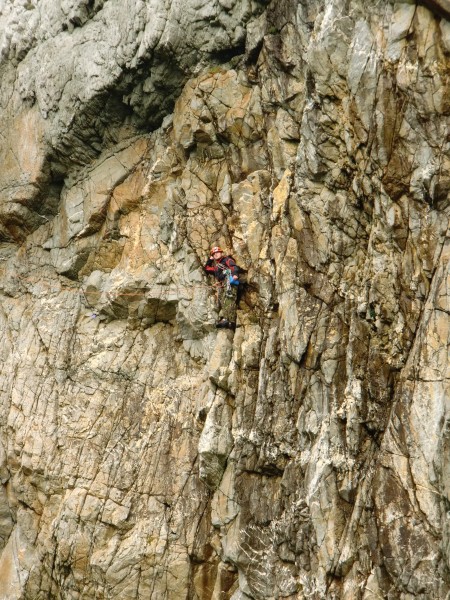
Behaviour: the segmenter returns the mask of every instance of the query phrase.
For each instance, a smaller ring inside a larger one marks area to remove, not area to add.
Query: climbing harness
[[[233,293],[232,286],[236,286],[239,285],[239,281],[234,279],[232,274],[231,269],[219,263],[216,263],[217,267],[218,268],[223,271],[225,276],[222,284],[225,289],[225,295],[228,297],[233,297]]]

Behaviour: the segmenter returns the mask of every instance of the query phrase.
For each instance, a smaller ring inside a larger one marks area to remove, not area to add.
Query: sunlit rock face
[[[450,25],[448,1],[383,3],[328,1],[146,1],[0,0],[0,334],[0,600],[253,600],[296,599],[375,600],[447,599],[450,589],[449,258],[449,85]],[[212,245],[220,244],[244,270],[236,331],[216,329],[216,293],[202,266]]]

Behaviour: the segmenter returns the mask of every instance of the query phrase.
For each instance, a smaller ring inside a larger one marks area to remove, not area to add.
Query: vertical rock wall
[[[1,44],[0,301],[0,596],[1,600],[183,599],[192,600],[335,599],[444,600],[449,593],[449,299],[449,71],[450,31],[445,2],[362,3],[282,0],[278,2],[56,2],[0,2]],[[201,268],[212,244],[222,244],[246,271],[235,332],[214,329],[217,312],[213,287]]]

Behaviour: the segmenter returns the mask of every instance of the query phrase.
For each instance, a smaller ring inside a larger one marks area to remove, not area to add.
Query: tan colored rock
[[[5,3],[1,8],[0,154],[3,158],[0,247],[0,410],[0,597],[10,600],[89,599],[255,600],[321,598],[340,600],[447,598],[450,589],[447,505],[449,496],[448,239],[448,30],[436,11],[408,2],[387,5],[315,1],[302,4],[219,2],[130,3],[126,11],[112,0],[106,3]],[[217,243],[244,268],[236,331],[216,330],[217,307],[212,280],[202,266]]]

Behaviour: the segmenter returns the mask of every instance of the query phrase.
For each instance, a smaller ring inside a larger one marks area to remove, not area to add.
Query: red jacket
[[[204,267],[208,274],[214,275],[217,280],[221,281],[225,278],[227,269],[229,270],[231,275],[239,276],[239,268],[236,264],[234,260],[231,256],[223,256],[219,261],[209,258]]]

